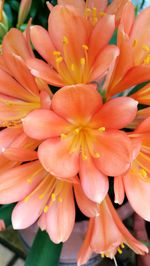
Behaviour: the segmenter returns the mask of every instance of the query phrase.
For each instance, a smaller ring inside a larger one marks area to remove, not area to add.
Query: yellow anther
[[[100,132],[105,132],[106,128],[105,127],[101,127],[97,130]]]
[[[74,71],[75,71],[75,65],[73,64],[71,64],[71,70]]]
[[[97,15],[97,8],[93,7],[92,10],[92,14],[95,18]]]
[[[101,257],[104,258],[105,256],[105,254],[103,253],[101,253]]]
[[[91,13],[91,9],[90,8],[86,8],[84,12],[84,15],[88,17],[88,15],[89,17]]]
[[[85,65],[86,61],[85,58],[81,58],[80,60],[80,64],[83,65]]]
[[[87,155],[83,154],[82,153],[82,158],[83,160],[87,160],[88,159]]]
[[[99,15],[102,17],[106,15],[106,13],[102,11],[100,11]]]
[[[41,194],[39,197],[40,200],[44,198],[44,194]]]
[[[62,140],[65,139],[66,139],[67,135],[63,133],[60,134]]]
[[[49,208],[49,206],[47,204],[44,208],[44,213],[47,213]]]
[[[140,173],[144,178],[147,177],[147,173],[144,169],[140,169]]]
[[[87,51],[88,50],[88,46],[84,44],[83,43],[82,48]]]
[[[150,50],[150,49],[147,45],[143,45],[142,47],[144,51],[149,52]]]
[[[63,57],[60,56],[56,58],[56,63],[61,63],[63,61]]]
[[[30,197],[28,196],[26,196],[24,200],[24,202],[28,202]]]
[[[150,64],[150,54],[148,54],[144,60],[145,65],[146,64]]]
[[[52,193],[51,197],[52,201],[55,201],[56,199],[56,194],[54,193]]]
[[[134,39],[132,46],[135,47],[137,46],[138,42],[138,40],[136,39]]]
[[[96,152],[94,155],[95,158],[100,158],[100,153]]]
[[[32,179],[30,178],[28,178],[27,181],[28,183],[32,183]]]
[[[68,39],[65,35],[63,38],[63,44],[68,44]]]
[[[117,250],[119,254],[122,254],[122,251],[120,247],[119,246]]]
[[[121,247],[124,248],[125,248],[125,246],[122,242]]]
[[[60,56],[62,54],[58,51],[53,51],[53,55],[56,56]]]
[[[80,128],[76,128],[74,131],[76,131],[74,132],[78,134],[80,132]]]
[[[58,203],[59,201],[61,203],[63,200],[60,196],[58,199]]]

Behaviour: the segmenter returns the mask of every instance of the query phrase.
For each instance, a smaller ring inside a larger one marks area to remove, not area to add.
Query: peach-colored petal
[[[61,133],[65,133],[69,124],[62,118],[50,110],[45,110],[40,109],[42,110],[35,110],[23,119],[23,127],[26,134],[31,137],[35,139],[47,139],[45,138],[60,136]]]
[[[91,85],[78,85],[74,86],[69,86],[65,87],[60,90],[53,96],[52,103],[52,109],[58,114],[69,121],[74,123],[74,121],[83,123],[83,121],[87,122],[92,116],[100,107],[102,103],[102,100],[100,95],[96,90],[96,88]]]
[[[117,176],[122,174],[127,171],[130,165],[131,157],[131,143],[129,139],[125,133],[120,131],[112,130],[111,132],[111,130],[101,134],[97,140],[96,144],[97,150],[100,155],[100,157],[94,160],[97,167],[97,168],[105,174],[109,176]]]
[[[132,93],[131,97],[139,102],[139,103],[147,105],[150,105],[150,84],[148,84],[142,88],[133,94]]]
[[[116,176],[118,177],[114,177],[114,187],[115,201],[114,199],[115,203],[121,204],[120,205],[123,203],[125,195],[124,185],[123,181],[122,176]]]
[[[78,153],[74,152],[75,153],[69,153],[69,145],[68,141],[62,140],[58,138],[53,138],[45,141],[39,146],[38,155],[39,153],[39,158],[44,168],[53,175],[61,177],[72,177],[76,175],[78,173],[79,169],[79,157]]]
[[[17,26],[20,27],[24,22],[26,18],[27,17],[31,7],[32,1],[33,0],[21,0],[20,6],[19,9],[18,18],[18,22]]]
[[[100,52],[108,43],[110,39],[111,38],[115,28],[115,23],[114,16],[110,15],[107,15],[102,18],[101,18],[94,28],[90,37],[89,42],[89,61],[91,65],[95,62],[96,58]],[[97,41],[99,38],[100,42]],[[101,30],[104,29],[106,30]]]
[[[137,111],[137,106],[138,102],[137,101],[133,101],[131,98],[127,97],[117,97],[119,98],[112,99],[103,105],[99,112],[96,113],[93,117],[91,123],[94,125],[92,126],[101,127],[99,126],[105,127],[111,129],[120,129],[125,127],[135,118]],[[117,105],[117,109],[116,107]]]
[[[22,129],[21,127],[19,128],[5,128],[5,129],[0,131],[0,153],[8,147],[9,147],[10,144],[11,146],[11,142],[12,144],[14,140],[18,138],[17,137],[22,133]]]
[[[86,7],[92,8],[96,8],[98,12],[99,11],[104,11],[107,6],[108,1],[106,0],[100,0],[102,1],[96,0],[86,0]]]
[[[77,9],[78,12],[82,15],[83,15],[85,7],[85,3],[84,0],[75,0],[77,1],[71,0],[58,0],[58,4],[61,5],[65,5],[63,6],[68,5],[70,5]]]
[[[31,161],[37,159],[37,153],[38,152],[27,149],[23,148],[15,148],[11,147],[7,149],[3,152],[4,156],[8,158],[9,160],[21,162],[24,161],[24,162],[27,161]]]
[[[74,190],[76,199],[78,206],[82,212],[82,213],[88,217],[93,217],[97,215],[98,215],[98,207],[97,203],[94,202],[90,200],[86,197],[80,184],[79,182],[79,184],[75,184],[74,186]]]
[[[63,199],[62,198],[62,202],[56,201],[51,205],[47,214],[46,220],[47,222],[47,231],[52,241],[55,243],[65,242],[69,237],[73,229],[74,224],[75,220],[75,210],[73,194],[72,187],[69,183],[65,189],[65,195]]]
[[[109,6],[107,7],[106,12],[109,14],[114,14],[115,16],[116,24],[118,25],[124,11],[124,7],[128,1],[129,0],[113,0]]]
[[[63,86],[63,82],[59,76],[56,71],[51,68],[43,61],[39,59],[33,58],[31,60],[31,58],[27,60],[27,64],[33,75],[44,80],[48,83],[57,86]]]
[[[86,160],[81,159],[80,162],[80,170],[79,174],[80,174],[81,183],[83,190],[85,194],[89,199],[95,201],[93,202],[101,203],[101,202],[105,197],[108,191],[109,184],[108,183],[108,178],[98,170],[94,164],[94,161],[90,157]]]
[[[101,78],[106,72],[109,68],[114,60],[116,59],[119,54],[119,49],[115,46],[111,45],[107,45],[97,57],[95,62],[92,67],[91,78],[91,80],[97,80]]]
[[[53,53],[55,50],[55,48],[50,38],[48,33],[43,27],[39,26],[32,26],[30,29],[31,40],[34,46],[34,47],[43,58],[49,63],[54,66],[55,64],[55,58],[53,54]],[[40,39],[39,37],[40,35]]]

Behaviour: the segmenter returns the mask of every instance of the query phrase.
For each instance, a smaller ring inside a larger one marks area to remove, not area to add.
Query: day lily
[[[149,81],[150,77],[150,29],[149,25],[150,17],[150,6],[144,10],[134,19],[134,7],[132,3],[128,2],[125,7],[123,13],[119,27],[118,34],[118,45],[120,50],[120,54],[116,61],[113,68],[111,69],[111,73],[108,74],[108,79],[105,85],[107,92],[107,99],[114,95],[125,90],[130,88],[135,85],[147,81]]]
[[[21,0],[20,7],[19,6],[18,21],[17,26],[20,27],[24,22],[27,17],[31,7],[32,1],[33,0]]]
[[[136,100],[140,103],[146,105],[150,105],[150,85],[148,82],[148,84],[144,86],[144,87],[140,89],[136,92],[131,95],[130,97],[134,98]]]
[[[133,154],[134,159],[132,163],[131,168],[126,174],[116,177],[114,183],[115,187],[115,200],[117,203],[122,204],[124,197],[124,193],[126,193],[128,199],[133,209],[141,216],[146,220],[150,221],[150,211],[149,207],[150,203],[150,192],[149,194],[150,188],[150,117],[142,122],[134,132],[129,135],[133,140],[133,147],[134,145]],[[139,138],[142,143],[139,143]]]
[[[97,204],[91,201],[85,196],[79,183],[76,177],[64,180],[60,180],[46,171],[42,166],[38,160],[35,161],[31,162],[15,167],[0,175],[0,204],[6,204],[14,202],[18,202],[13,211],[12,216],[12,222],[14,229],[23,229],[28,227],[37,221],[42,230],[47,230],[48,233],[52,241],[56,243],[63,242],[67,240],[73,228],[75,220],[75,207],[73,190],[79,207],[84,214],[90,217],[98,215]]]
[[[108,191],[108,182],[107,175],[111,176],[117,173],[120,174],[126,171],[130,167],[131,153],[131,143],[126,134],[119,129],[123,128],[133,120],[137,111],[137,102],[129,97],[122,97],[110,100],[103,106],[102,99],[95,86],[85,85],[78,85],[74,86],[68,86],[63,88],[56,92],[52,99],[51,106],[51,110],[36,110],[30,113],[23,121],[24,130],[27,135],[35,139],[45,140],[39,147],[38,152],[40,160],[45,169],[56,176],[63,178],[67,176],[75,176],[79,171],[82,186],[85,193],[90,199],[97,202],[101,202]]]
[[[119,53],[119,49],[114,45],[108,45],[109,41],[115,29],[115,25],[114,16],[110,15],[107,15],[102,18],[92,30],[90,24],[90,23],[76,12],[76,9],[58,5],[52,9],[49,17],[48,26],[48,32],[42,26],[35,26],[31,27],[31,40],[35,48],[47,63],[39,59],[33,59],[27,60],[28,65],[31,70],[31,73],[37,77],[41,78],[50,84],[57,86],[72,85],[72,84],[87,83],[97,80],[99,80],[106,74],[108,69]]]
[[[90,219],[88,230],[84,241],[79,252],[78,259],[78,266],[79,266],[87,262],[93,251],[94,252],[99,253],[103,257],[108,257],[112,259],[114,258],[117,252],[122,254],[122,249],[124,249],[126,245],[130,247],[134,252],[138,254],[143,255],[148,252],[148,248],[143,244],[134,238],[126,228],[122,222],[116,211],[113,206],[108,195],[103,202],[99,206],[99,216]]]
[[[88,20],[89,20],[94,27],[99,20],[100,19],[107,14],[111,14],[115,15],[115,19],[117,24],[119,23],[122,13],[124,5],[129,1],[127,0],[113,0],[111,4],[109,6],[107,0],[100,0],[102,1],[96,0],[85,0],[87,1],[81,0],[76,0],[78,1],[70,0],[58,0],[58,4],[63,5],[68,5],[72,6],[78,10],[78,12]]]

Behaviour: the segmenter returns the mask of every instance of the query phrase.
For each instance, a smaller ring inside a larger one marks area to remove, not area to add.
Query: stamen
[[[63,57],[60,56],[56,58],[56,63],[58,63],[58,64],[62,62],[63,61]]]
[[[124,250],[125,246],[122,242],[121,246]]]
[[[29,195],[25,197],[24,202],[28,202],[30,198]]]
[[[39,198],[40,200],[44,198],[45,194],[44,193],[40,195]]]
[[[150,64],[150,54],[148,54],[144,60],[145,65],[146,64]]]
[[[49,208],[49,206],[47,204],[44,208],[44,213],[47,213]]]
[[[87,155],[83,154],[82,153],[82,158],[83,160],[87,160],[88,159]]]
[[[53,202],[56,200],[56,194],[54,193],[52,193],[51,198]]]
[[[85,58],[81,58],[80,60],[80,64],[83,66],[84,66],[86,61]]]
[[[62,203],[61,202],[64,200],[60,197],[58,197],[58,202]]]
[[[116,266],[118,266],[115,256],[113,258],[115,265]]]
[[[100,158],[100,153],[96,152],[94,155],[94,158]]]
[[[142,47],[144,51],[149,52],[150,50],[150,49],[147,45],[143,45]]]
[[[60,134],[62,140],[66,139],[67,137],[67,135],[63,133]]]
[[[135,47],[137,46],[138,42],[138,40],[136,39],[134,39],[132,46]]]
[[[76,128],[74,131],[76,131],[74,132],[78,134],[80,132],[80,128]]]
[[[85,17],[89,17],[91,13],[91,9],[90,8],[86,8],[84,12]]]
[[[53,51],[53,55],[56,56],[60,56],[62,54],[58,51]]]
[[[102,17],[106,15],[106,13],[102,11],[100,11],[99,15]]]
[[[144,171],[143,167],[141,170],[140,168],[140,175],[141,173],[142,177],[146,178],[144,177],[147,177],[147,173],[145,169]]]
[[[106,128],[105,127],[101,127],[97,130],[100,132],[105,132]]]
[[[92,13],[93,17],[96,17],[97,15],[97,8],[95,7],[92,8]]]
[[[63,44],[68,44],[68,42],[69,42],[67,37],[65,35],[63,38]]]
[[[101,257],[104,258],[105,256],[105,254],[103,253],[101,253]]]
[[[122,251],[120,247],[119,246],[117,250],[119,254],[122,254]]]
[[[75,65],[73,64],[71,64],[71,70],[74,71],[75,71]]]

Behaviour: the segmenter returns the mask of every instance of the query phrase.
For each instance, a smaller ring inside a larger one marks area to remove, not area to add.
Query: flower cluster
[[[0,59],[0,127],[3,128],[0,132],[0,204],[7,204],[17,202],[12,214],[12,224],[15,229],[25,229],[37,221],[40,228],[46,230],[53,242],[58,243],[66,241],[69,237],[73,229],[75,221],[75,201],[83,214],[90,218],[88,231],[78,256],[78,265],[84,264],[89,258],[93,251],[109,258],[113,258],[117,252],[121,253],[125,243],[136,253],[143,255],[148,252],[147,247],[133,237],[123,224],[116,211],[108,195],[109,187],[109,179],[114,181],[115,202],[119,204],[123,203],[125,195],[135,211],[146,220],[150,222],[150,106],[150,86],[148,82],[150,78],[150,7],[147,8],[136,17],[134,7],[130,1],[122,0],[114,0],[109,6],[106,0],[101,1],[93,0],[82,1],[58,0],[58,4],[54,7],[49,3],[50,14],[48,21],[48,31],[41,26],[31,26],[31,20],[24,33],[13,27],[5,36],[2,43]],[[117,32],[117,44],[111,44],[111,39],[115,31]],[[133,88],[146,81],[145,85]],[[50,86],[55,86],[55,94]],[[32,45],[37,52],[33,54]]]

